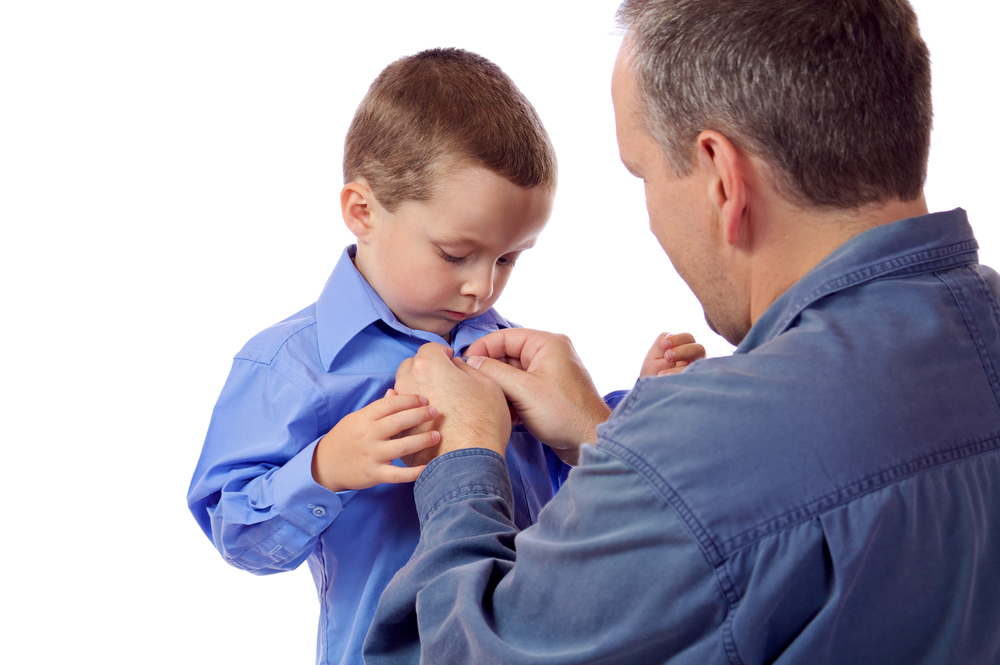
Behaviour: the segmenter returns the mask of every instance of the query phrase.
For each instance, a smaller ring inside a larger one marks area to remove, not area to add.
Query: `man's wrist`
[[[431,517],[438,508],[449,502],[462,500],[472,495],[495,496],[512,505],[512,492],[507,467],[503,455],[486,448],[463,448],[445,453],[431,461],[417,479],[414,486],[414,496],[421,525]]]

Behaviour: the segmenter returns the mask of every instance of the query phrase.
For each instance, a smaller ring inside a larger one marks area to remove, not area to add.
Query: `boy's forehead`
[[[479,246],[492,240],[492,234],[482,231],[478,233],[473,228],[468,232],[453,232],[446,229],[435,229],[433,233],[435,241],[443,245],[464,246]],[[538,232],[526,233],[524,238],[520,238],[509,251],[521,251],[532,248],[536,243]]]

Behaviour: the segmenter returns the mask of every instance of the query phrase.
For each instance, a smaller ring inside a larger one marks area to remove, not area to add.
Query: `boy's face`
[[[450,341],[450,331],[459,322],[482,314],[499,298],[522,251],[533,246],[551,214],[553,194],[540,187],[525,189],[486,169],[468,166],[454,170],[440,182],[435,197],[428,202],[403,202],[394,213],[388,213],[368,194],[353,197],[366,205],[350,207],[347,184],[343,196],[345,220],[358,239],[355,265],[400,321],[412,329],[433,332]]]

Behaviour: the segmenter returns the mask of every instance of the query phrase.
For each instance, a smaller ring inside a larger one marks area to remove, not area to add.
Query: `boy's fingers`
[[[381,482],[395,484],[401,483],[414,482],[424,468],[425,465],[410,467],[399,467],[389,464],[385,464],[378,474],[378,480]]]
[[[706,351],[703,345],[690,343],[672,349],[675,363],[683,361],[689,362],[706,357]]]
[[[404,458],[422,450],[433,447],[441,442],[441,434],[435,430],[414,434],[385,442],[382,449],[385,458],[387,462],[397,458]]]
[[[671,334],[667,333],[663,341],[663,349],[671,348],[675,348],[682,345],[692,344],[696,341],[692,334],[688,333]]]
[[[421,395],[403,394],[396,394],[395,390],[390,389],[393,393],[371,403],[363,409],[372,420],[380,420],[392,414],[416,408],[422,406],[427,405],[427,399]]]
[[[388,439],[400,433],[435,419],[440,414],[434,406],[420,406],[389,414],[379,420],[376,425],[374,433],[378,439]]]

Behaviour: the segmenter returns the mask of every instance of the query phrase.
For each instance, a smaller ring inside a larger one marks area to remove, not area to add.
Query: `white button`
[[[326,515],[326,511],[324,507],[320,506],[315,506],[312,510],[312,514],[317,517],[323,517]]]

